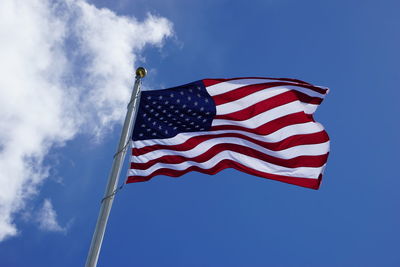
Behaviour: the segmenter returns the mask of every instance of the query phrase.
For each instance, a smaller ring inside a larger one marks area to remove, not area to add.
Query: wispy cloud
[[[36,220],[38,221],[40,229],[45,231],[58,232],[66,232],[66,227],[61,227],[59,223],[57,221],[57,214],[55,210],[53,209],[53,205],[49,199],[45,199],[43,205],[39,211]]]
[[[26,201],[36,195],[43,180],[48,177],[49,167],[42,164],[44,159],[53,146],[62,146],[81,132],[92,133],[99,138],[116,123],[121,121],[124,113],[132,82],[132,71],[145,45],[161,46],[165,38],[172,35],[172,24],[165,18],[150,15],[143,21],[138,21],[132,17],[119,16],[109,9],[100,9],[82,0],[73,1],[43,0],[1,0],[0,6],[0,87],[0,241],[17,234],[17,227],[14,222],[14,215],[24,209]],[[45,201],[43,208],[49,210],[48,219],[53,215],[51,201]],[[59,226],[54,219],[54,227]]]

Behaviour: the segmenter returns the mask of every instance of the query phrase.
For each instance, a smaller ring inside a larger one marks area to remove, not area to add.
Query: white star
[[[176,125],[174,128],[173,126],[173,130],[176,130],[177,129]]]
[[[170,101],[165,101],[165,104],[168,104],[169,102]]]
[[[150,132],[152,130],[149,128],[145,131]]]
[[[191,122],[190,125],[194,125],[194,122]]]
[[[198,114],[195,112],[191,114],[194,116],[196,116]]]
[[[176,99],[178,100],[175,102],[180,103],[180,99]]]
[[[196,125],[195,128],[199,128],[199,125]]]
[[[154,110],[155,109],[151,109],[150,112],[153,112]]]
[[[160,96],[158,97],[160,101],[163,97],[161,96]]]
[[[158,104],[157,109],[160,109],[162,107],[159,105]]]
[[[157,134],[155,132],[151,135],[155,136]]]
[[[173,109],[174,107],[174,105],[171,105],[170,108]]]
[[[144,127],[147,125],[143,124],[140,126],[144,128]]]
[[[186,118],[185,121],[189,121],[189,118]]]
[[[192,110],[190,109],[188,109],[189,114]]]
[[[209,101],[206,97],[205,102],[206,103],[210,102]]]
[[[168,134],[168,130],[165,130],[165,134]]]
[[[198,97],[202,97],[201,96],[198,92],[197,95]]]
[[[183,91],[180,91],[180,94],[183,95],[184,95]]]
[[[155,120],[152,124],[153,126],[157,124],[156,123]]]
[[[151,98],[151,96],[147,96],[147,99],[150,100]]]
[[[156,113],[155,116],[157,117],[159,114],[160,113]]]
[[[145,113],[144,112],[143,117],[146,117],[148,115]]]
[[[200,115],[196,117],[199,119],[203,117]]]
[[[143,133],[140,133],[139,136],[142,137],[143,135]]]
[[[156,103],[156,101],[153,101],[152,104],[155,105]]]
[[[196,89],[201,90],[201,87],[199,86],[196,87],[198,88]]]
[[[206,122],[207,120],[208,119],[203,119],[203,122]]]
[[[180,114],[180,117],[183,117],[184,115],[185,114]]]
[[[189,89],[189,92],[193,92],[193,90],[191,89]]]
[[[172,126],[174,124],[170,123],[169,122],[168,126]]]
[[[145,105],[145,108],[149,108],[149,105]]]
[[[167,117],[171,117],[173,115],[169,114],[168,113]]]
[[[191,97],[189,96],[187,98],[189,102],[191,99]]]
[[[158,128],[160,131],[162,128],[161,124]]]
[[[206,112],[206,115],[209,115],[210,113],[211,112]]]
[[[146,120],[151,121],[151,118],[150,117]]]
[[[204,107],[202,107],[201,106],[200,111],[203,111],[204,109]]]
[[[182,108],[186,108],[186,104],[185,103],[182,107]]]
[[[194,101],[194,105],[197,106],[198,104],[197,100],[195,103]]]
[[[201,131],[205,129],[203,128],[200,129]]]
[[[170,95],[171,98],[175,96],[174,95],[172,92]]]
[[[165,117],[160,117],[160,120],[163,120],[164,118]]]

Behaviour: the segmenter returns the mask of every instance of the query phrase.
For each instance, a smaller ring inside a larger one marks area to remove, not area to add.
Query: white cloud
[[[134,66],[146,44],[160,46],[165,38],[172,35],[172,24],[164,18],[149,15],[143,23],[131,17],[119,16],[107,9],[100,9],[82,0],[73,1],[49,0],[1,0],[0,6],[0,91],[0,241],[18,233],[14,220],[15,214],[23,209],[27,200],[36,195],[43,180],[48,177],[48,166],[43,166],[43,159],[52,147],[61,146],[81,132],[92,132],[99,138],[116,123],[122,120],[132,84]]]
[[[43,205],[39,211],[36,220],[38,221],[40,229],[45,231],[58,232],[66,232],[66,228],[65,227],[61,227],[57,221],[57,214],[55,210],[53,209],[53,205],[49,199],[45,199]]]

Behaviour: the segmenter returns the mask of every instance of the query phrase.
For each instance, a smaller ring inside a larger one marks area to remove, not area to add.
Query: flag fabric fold
[[[157,175],[177,177],[191,171],[196,171],[208,174],[214,174],[226,168],[233,168],[252,175],[310,188],[318,190],[329,153],[329,138],[322,125],[314,121],[313,114],[328,92],[327,88],[316,86],[300,80],[280,78],[253,78],[216,79],[206,79],[169,89],[145,91],[141,93],[140,102],[132,135],[132,153],[127,183],[146,181]]]

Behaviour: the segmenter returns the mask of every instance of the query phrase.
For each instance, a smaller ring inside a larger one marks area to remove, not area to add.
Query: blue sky
[[[178,179],[157,176],[149,182],[126,185],[115,199],[101,253],[98,266],[352,266],[399,266],[398,241],[400,237],[399,194],[400,178],[396,170],[399,147],[399,98],[400,24],[398,1],[313,1],[275,0],[242,2],[236,1],[103,1],[90,1],[96,8],[107,8],[119,15],[135,17],[140,21],[146,20],[148,13],[165,18],[173,24],[173,35],[165,39],[162,45],[148,45],[136,53],[135,65],[144,65],[150,72],[143,82],[145,87],[156,89],[170,87],[205,78],[225,78],[247,76],[287,77],[300,79],[331,88],[330,92],[314,117],[324,125],[331,139],[331,152],[321,189],[315,191],[255,177],[229,169],[214,176],[190,173]],[[51,167],[48,178],[37,186],[37,192],[13,218],[19,233],[2,241],[0,245],[0,266],[80,266],[84,264],[97,217],[113,155],[118,141],[121,125],[117,123],[98,140],[88,133],[78,133],[62,146],[52,146],[44,157],[44,165]],[[46,199],[50,199],[62,231],[41,229],[33,218]],[[65,48],[72,53],[75,48],[71,45]]]

